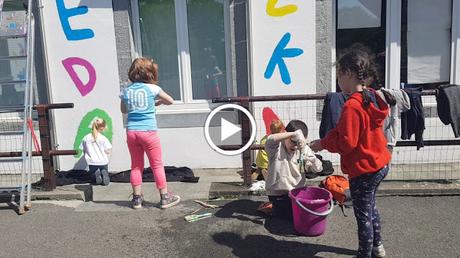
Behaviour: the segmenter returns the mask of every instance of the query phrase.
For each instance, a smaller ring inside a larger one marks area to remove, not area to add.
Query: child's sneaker
[[[386,253],[384,248],[382,244],[378,245],[380,246],[374,246],[372,250],[373,253],[375,257],[381,258],[386,256]]]
[[[266,203],[262,203],[257,209],[257,211],[264,213],[266,215],[267,215],[271,216],[273,211],[273,206],[271,202],[264,202]]]
[[[109,174],[107,170],[103,169],[101,173],[102,177],[102,184],[106,186],[109,185],[110,181],[110,179]]]
[[[97,185],[98,185],[102,184],[103,180],[101,174],[101,172],[98,168],[95,172],[95,181]]]
[[[143,199],[142,195],[133,195],[132,204],[133,209],[138,209],[142,208]]]
[[[179,203],[180,199],[180,196],[171,194],[172,193],[168,193],[166,194],[161,194],[160,208],[163,209],[165,209],[173,206]]]

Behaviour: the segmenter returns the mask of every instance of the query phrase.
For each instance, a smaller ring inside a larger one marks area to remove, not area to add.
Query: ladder
[[[19,79],[15,78],[0,81],[1,84],[7,84],[16,85],[20,84],[24,85],[24,94],[23,105],[13,107],[23,112],[22,131],[18,132],[22,137],[22,154],[19,161],[21,162],[21,177],[19,185],[0,188],[1,193],[11,193],[11,203],[15,205],[18,209],[18,214],[23,214],[27,210],[31,208],[31,182],[32,160],[32,136],[33,132],[32,119],[33,98],[34,94],[33,80],[34,76],[33,62],[34,58],[34,19],[32,11],[33,0],[28,0],[27,5],[23,2],[10,0],[0,0],[0,39],[18,39],[22,38],[26,41],[24,53],[5,56],[0,56],[0,60],[8,61],[15,60],[26,60],[22,68],[25,72],[25,76]],[[28,11],[21,17],[21,12],[8,12],[4,8],[8,2],[18,5],[19,2]],[[15,200],[15,194],[19,192],[19,204]],[[15,67],[21,62],[15,62]]]

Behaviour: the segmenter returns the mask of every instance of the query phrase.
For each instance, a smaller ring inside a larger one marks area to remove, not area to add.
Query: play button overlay
[[[238,133],[242,130],[241,129],[239,126],[234,124],[230,122],[224,118],[221,118],[221,140],[222,142],[226,140],[237,133]]]
[[[240,105],[232,104],[225,104],[213,109],[206,119],[204,130],[205,130],[205,138],[210,147],[219,153],[225,155],[236,155],[240,154],[249,148],[255,140],[256,132],[256,128],[255,119],[249,111]],[[241,116],[245,116],[249,119],[251,127],[251,134],[250,139],[246,142],[242,143],[242,129],[239,121]],[[238,145],[243,147],[236,150],[225,150],[224,146],[228,145]]]

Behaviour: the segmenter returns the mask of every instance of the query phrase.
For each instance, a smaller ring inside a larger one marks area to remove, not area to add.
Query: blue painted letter
[[[290,74],[284,61],[284,58],[289,58],[298,56],[303,54],[303,50],[299,48],[285,48],[289,42],[291,37],[291,33],[286,33],[282,38],[274,50],[269,62],[265,71],[264,76],[267,79],[271,78],[274,72],[276,66],[278,66],[279,71],[281,76],[281,78],[284,84],[289,85],[291,82]]]
[[[74,30],[70,27],[69,20],[70,17],[84,14],[88,12],[88,6],[81,6],[73,8],[67,9],[66,8],[63,0],[56,0],[57,9],[62,27],[66,36],[67,40],[72,41],[88,39],[94,37],[94,32],[90,29],[78,29]]]

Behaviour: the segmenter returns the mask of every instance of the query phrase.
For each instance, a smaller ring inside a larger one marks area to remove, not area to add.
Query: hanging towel
[[[439,86],[436,92],[437,109],[438,115],[441,121],[446,125],[451,124],[454,134],[456,138],[460,137],[460,85],[451,84]]]
[[[412,88],[404,88],[404,91],[408,94],[410,101],[410,110],[401,113],[401,139],[406,140],[410,139],[413,133],[415,135],[415,139],[417,146],[417,150],[424,146],[423,141],[423,133],[425,129],[425,125],[424,114],[421,95],[422,87],[414,87]]]

